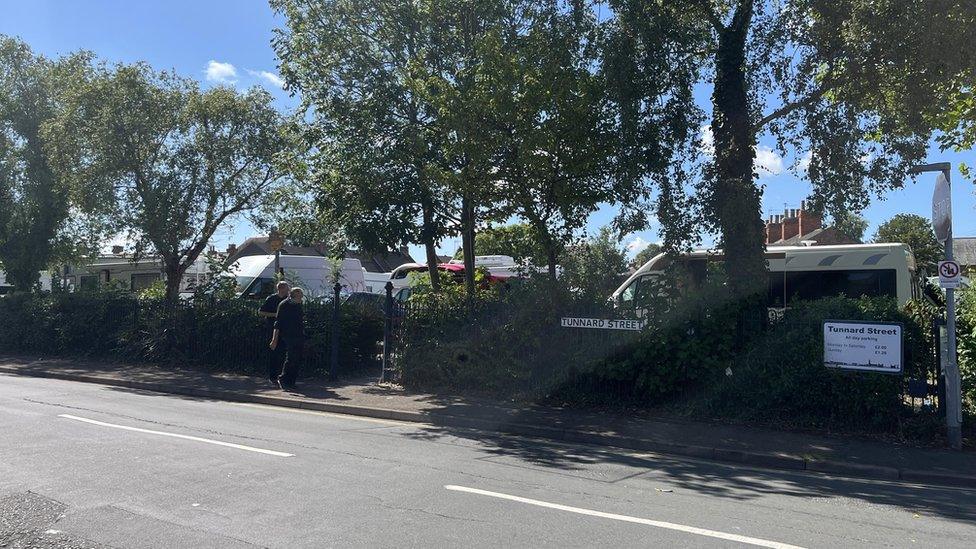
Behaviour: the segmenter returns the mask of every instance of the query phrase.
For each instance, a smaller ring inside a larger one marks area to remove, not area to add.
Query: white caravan
[[[331,297],[336,279],[335,262],[326,257],[316,256],[302,256],[281,254],[278,266],[284,271],[284,279],[294,286],[302,287],[306,296],[313,298],[327,298]],[[274,273],[275,255],[243,256],[228,268],[229,273],[236,278],[239,298],[262,298],[274,292],[275,280]],[[365,291],[364,269],[359,259],[343,259],[339,266],[338,281],[342,286],[341,294]]]
[[[778,308],[787,307],[792,299],[810,300],[843,294],[849,297],[872,296],[890,296],[896,298],[899,306],[904,306],[911,298],[920,296],[915,260],[908,245],[897,243],[873,244],[769,247],[765,254],[769,267],[766,283],[768,306]],[[633,306],[645,292],[654,287],[652,281],[663,274],[674,260],[663,253],[651,259],[626,280],[610,297],[617,306]],[[697,250],[680,256],[678,260],[684,266],[686,279],[680,283],[686,290],[701,286],[707,275],[709,263],[724,261],[722,250]]]

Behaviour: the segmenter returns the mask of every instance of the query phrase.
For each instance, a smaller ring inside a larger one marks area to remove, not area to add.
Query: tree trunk
[[[548,272],[550,278],[552,282],[556,282],[557,278],[557,269],[558,251],[556,250],[554,245],[550,244],[547,250]]]
[[[760,217],[761,193],[754,181],[755,137],[752,128],[746,74],[746,41],[752,17],[752,1],[746,0],[741,3],[728,27],[719,33],[718,50],[716,54],[716,76],[713,94],[713,117],[712,128],[715,146],[715,162],[712,185],[711,208],[722,234],[722,244],[730,293],[733,298],[741,299],[753,297],[764,290],[767,268],[764,253],[763,225]]]
[[[475,296],[475,252],[474,248],[475,230],[474,226],[476,221],[474,204],[469,195],[465,194],[462,200],[462,221],[461,225],[462,237],[462,248],[464,267],[464,277],[466,293],[470,297]]]
[[[437,267],[438,261],[436,250],[435,233],[433,225],[433,207],[428,200],[425,199],[422,204],[422,208],[423,224],[421,232],[421,237],[425,248],[427,269],[429,275],[432,290],[436,292],[440,291],[440,283],[439,272]]]
[[[168,304],[175,304],[179,297],[179,292],[183,274],[185,270],[178,261],[166,261],[164,271],[166,276],[165,287],[165,299]]]

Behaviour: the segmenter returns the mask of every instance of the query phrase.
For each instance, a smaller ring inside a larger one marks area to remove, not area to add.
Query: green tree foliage
[[[609,227],[602,227],[596,235],[568,247],[562,257],[561,265],[563,269],[562,278],[564,285],[582,296],[583,301],[604,302],[622,281],[628,267],[625,251]]]
[[[436,244],[460,222],[456,204],[440,176],[442,128],[435,124],[440,114],[431,103],[426,88],[433,72],[443,68],[440,45],[443,24],[437,2],[392,2],[376,0],[334,0],[322,2],[275,0],[271,6],[286,19],[286,27],[276,30],[273,45],[281,61],[281,72],[290,90],[300,93],[309,123],[306,134],[309,153],[296,179],[312,189],[307,197],[312,205],[310,211],[298,212],[298,217],[312,218],[312,222],[294,221],[290,225],[319,226],[342,230],[357,247],[370,251],[389,250],[410,242],[423,242],[436,286]],[[287,229],[290,223],[278,222]]]
[[[810,150],[813,156],[806,175],[813,186],[812,205],[829,213],[846,210],[861,211],[872,195],[903,185],[907,167],[923,157],[933,124],[922,115],[936,99],[931,90],[953,80],[956,68],[969,51],[952,40],[971,41],[971,3],[948,0],[921,2],[914,0],[800,0],[788,2],[765,0],[645,2],[637,0],[611,0],[615,15],[606,66],[619,95],[622,131],[633,148],[653,147],[659,136],[683,145],[704,116],[685,101],[675,110],[660,109],[665,100],[687,97],[696,83],[712,88],[711,128],[714,158],[704,163],[683,162],[674,180],[696,192],[692,203],[681,185],[662,186],[657,209],[665,229],[665,242],[672,246],[695,227],[687,212],[701,217],[705,227],[721,233],[732,296],[759,292],[765,267],[760,202],[762,190],[756,179],[755,151],[758,138],[766,134],[777,141],[779,149]],[[634,161],[633,171],[655,173],[654,166]],[[657,131],[661,118],[671,120],[671,134]],[[900,104],[891,100],[895,95],[911,99]]]
[[[71,207],[68,189],[64,180],[53,171],[50,157],[45,149],[46,139],[42,132],[42,127],[62,109],[65,92],[83,83],[91,69],[91,56],[82,52],[53,60],[34,54],[26,44],[15,39],[0,35],[0,261],[8,278],[17,288],[30,289],[37,284],[39,271],[48,267],[64,247],[61,241]]]
[[[635,269],[638,269],[654,257],[661,253],[662,248],[659,244],[651,243],[648,246],[638,252],[630,263],[630,266]]]
[[[597,72],[600,34],[593,5],[588,2],[543,1],[514,3],[522,6],[512,19],[515,23],[496,40],[488,42],[479,54],[485,85],[492,97],[487,115],[493,126],[500,128],[501,148],[498,153],[498,184],[502,201],[531,227],[546,252],[544,263],[548,265],[550,277],[555,278],[559,254],[579,233],[600,203],[630,203],[642,197],[643,185],[626,185],[611,176],[615,143],[612,128],[613,113],[607,100],[604,78]]]
[[[282,121],[267,92],[256,89],[241,94],[230,88],[220,87],[201,92],[196,83],[165,72],[156,72],[144,64],[103,68],[95,79],[78,89],[65,111],[49,126],[47,135],[60,137],[50,141],[59,172],[70,178],[84,208],[104,213],[135,242],[137,255],[151,253],[160,255],[167,282],[166,297],[175,300],[184,273],[202,253],[216,230],[234,217],[252,211],[283,177],[276,164],[276,153],[288,148],[282,132]]]
[[[915,256],[918,269],[932,275],[936,275],[938,262],[944,255],[944,248],[936,239],[929,220],[923,217],[913,214],[898,214],[879,226],[873,238],[874,242],[906,243],[910,246]]]
[[[841,211],[843,212],[835,212],[832,216],[832,220],[831,225],[842,233],[854,239],[859,242],[863,241],[865,232],[868,226],[868,222],[862,215],[852,212]]]
[[[503,255],[510,256],[520,263],[527,261],[535,265],[543,265],[547,260],[547,251],[538,240],[536,234],[528,224],[522,223],[499,226],[482,230],[477,233],[475,241],[475,250],[478,255]]]

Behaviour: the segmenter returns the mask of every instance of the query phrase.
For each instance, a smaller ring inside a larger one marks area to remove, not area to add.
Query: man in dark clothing
[[[273,350],[283,347],[287,357],[283,366],[282,372],[278,379],[279,386],[283,389],[293,389],[302,363],[305,337],[304,330],[304,318],[302,305],[303,297],[303,292],[301,288],[293,288],[289,294],[289,298],[284,300],[279,304],[271,342],[269,346]]]
[[[282,301],[288,298],[290,287],[289,283],[284,281],[279,281],[276,287],[277,292],[267,297],[267,298],[259,310],[259,315],[266,319],[267,338],[272,339],[278,307]],[[273,385],[277,386],[279,377],[285,357],[285,350],[283,346],[270,350],[268,369],[268,379]]]

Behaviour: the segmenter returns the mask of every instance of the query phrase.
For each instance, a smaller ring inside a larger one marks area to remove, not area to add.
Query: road
[[[976,491],[761,470],[583,445],[567,445],[532,439],[348,416],[195,399],[81,383],[0,375],[0,547],[595,547],[858,547],[972,547],[976,536]]]

